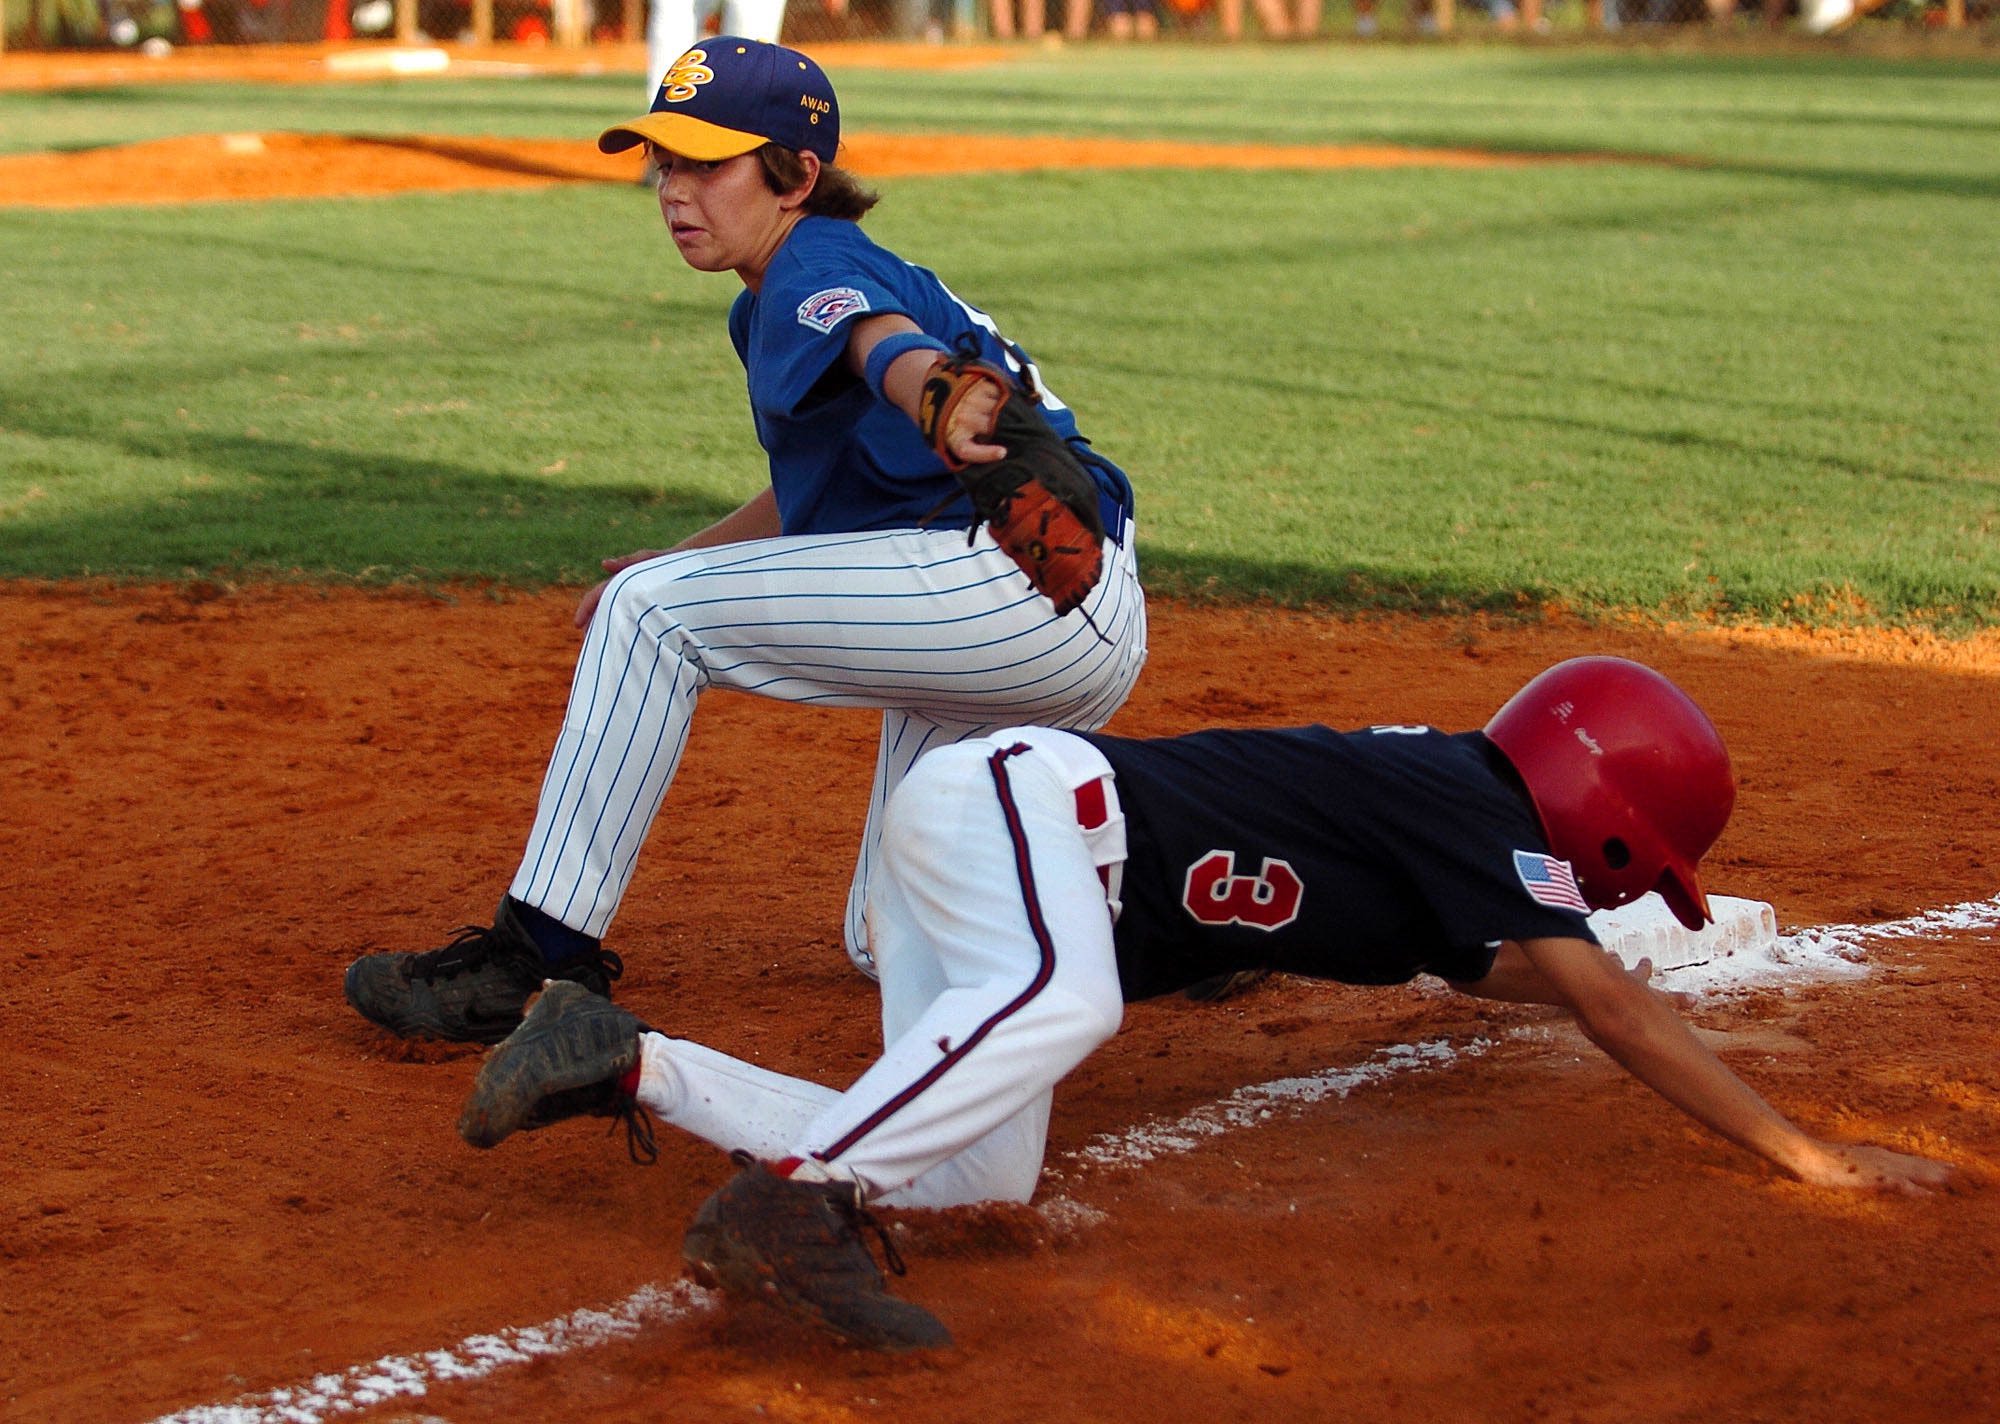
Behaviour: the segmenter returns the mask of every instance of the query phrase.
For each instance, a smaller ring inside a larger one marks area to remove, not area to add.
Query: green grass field
[[[1297,143],[1363,141],[1628,155],[1637,161],[1469,171],[1044,173],[891,180],[869,229],[1001,319],[1140,487],[1141,550],[1154,588],[1354,607],[1508,608],[1555,599],[1583,608],[1815,621],[1852,616],[1953,628],[2000,623],[2000,64],[1576,48],[1159,48],[1144,52],[1085,48],[962,72],[835,70],[850,129],[1092,134]],[[508,193],[54,212],[0,207],[0,575],[582,581],[600,555],[669,542],[748,496],[763,479],[722,317],[737,284],[683,269],[645,192],[622,186]],[[322,87],[199,85],[0,95],[0,152],[254,129],[584,137],[636,108],[633,76]]]

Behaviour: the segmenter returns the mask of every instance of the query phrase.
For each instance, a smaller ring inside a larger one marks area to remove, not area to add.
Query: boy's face
[[[762,164],[754,153],[718,161],[698,161],[652,146],[651,152],[658,169],[657,190],[661,213],[678,251],[689,265],[699,271],[761,271],[789,228],[789,211],[768,185]]]

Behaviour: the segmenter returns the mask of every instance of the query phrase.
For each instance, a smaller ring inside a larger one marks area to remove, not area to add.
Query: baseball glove
[[[1069,446],[1044,417],[1031,394],[990,363],[959,356],[936,365],[921,391],[918,422],[924,438],[955,474],[971,498],[978,519],[1061,617],[1080,606],[1101,577],[1105,531],[1099,511],[1097,488]],[[950,453],[947,440],[954,411],[981,386],[992,386],[1000,399],[984,439],[1007,450],[1003,460],[969,465]]]

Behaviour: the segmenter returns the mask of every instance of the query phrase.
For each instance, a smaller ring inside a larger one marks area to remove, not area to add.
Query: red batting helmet
[[[1608,910],[1656,889],[1683,925],[1695,930],[1712,917],[1697,875],[1698,864],[1727,823],[1736,793],[1727,753],[1714,726],[1693,701],[1661,674],[1627,659],[1595,655],[1565,661],[1536,676],[1501,708],[1484,730],[1524,780],[1554,852],[1571,863],[1587,903]]]

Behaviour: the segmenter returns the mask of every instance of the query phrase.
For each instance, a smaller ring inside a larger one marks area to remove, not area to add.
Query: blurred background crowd
[[[1866,20],[1926,28],[1982,24],[2000,12],[2000,0],[788,0],[760,0],[763,8],[779,4],[781,38],[794,45],[857,40],[1042,44],[1186,39],[1219,41],[1390,40],[1445,35],[1645,34],[1673,27],[1743,32],[1837,33]],[[642,43],[655,4],[694,6],[697,26],[751,34],[769,26],[736,24],[730,8],[750,0],[401,0],[326,0],[1,0],[7,49],[134,48],[161,55],[180,45],[344,42],[371,39],[429,42]]]

